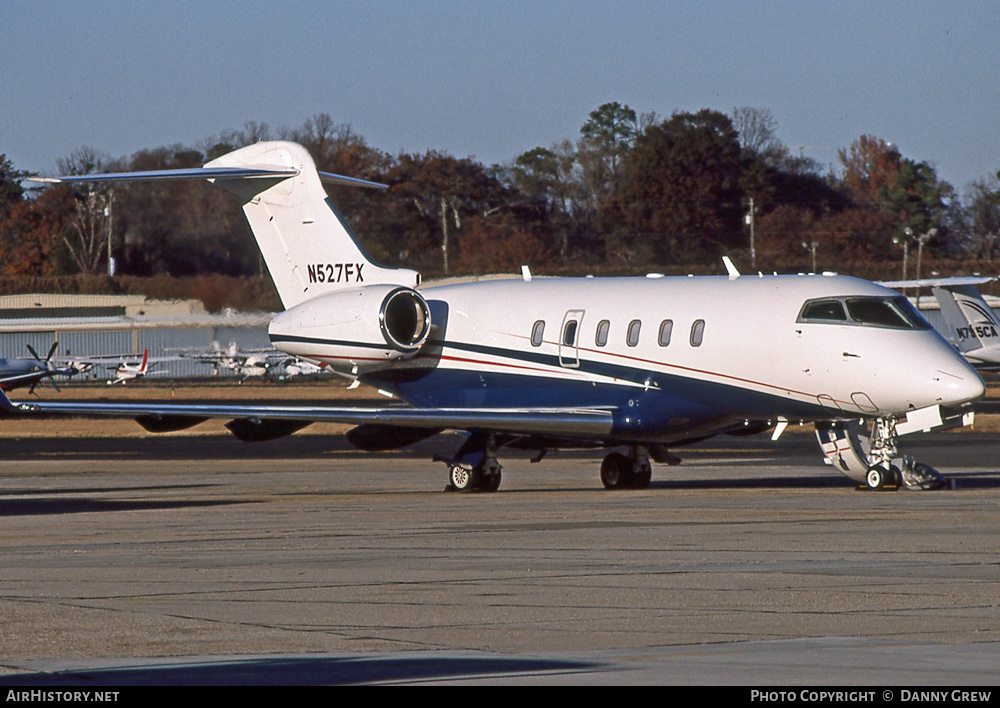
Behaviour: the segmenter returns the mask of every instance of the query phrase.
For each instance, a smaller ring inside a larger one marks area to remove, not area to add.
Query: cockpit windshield
[[[893,297],[861,297],[835,298],[810,301],[803,306],[798,321],[851,324],[900,329],[931,329],[930,325],[909,301],[906,297],[901,295]]]

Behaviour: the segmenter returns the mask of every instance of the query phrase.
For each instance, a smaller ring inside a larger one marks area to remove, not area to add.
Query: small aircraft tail
[[[145,349],[143,355],[142,361],[140,366],[137,371],[138,374],[144,374],[147,372],[148,362],[148,349]]]
[[[217,168],[258,169],[272,171],[273,177],[243,177],[214,179],[216,184],[238,195],[243,200],[243,210],[286,310],[321,294],[372,284],[395,284],[413,287],[419,284],[419,274],[412,270],[386,268],[379,265],[369,256],[325,192],[322,182],[381,188],[385,186],[318,172],[308,151],[298,144],[287,142],[261,142],[230,153],[204,165],[206,171]]]
[[[947,327],[948,337],[960,352],[972,361],[989,366],[1000,365],[1000,321],[981,295],[974,285],[942,285],[933,287],[933,292],[940,306],[942,315]]]

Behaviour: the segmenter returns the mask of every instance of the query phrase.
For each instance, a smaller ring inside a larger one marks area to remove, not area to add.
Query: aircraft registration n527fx
[[[775,440],[789,423],[814,422],[828,463],[869,486],[929,487],[939,479],[923,465],[897,463],[897,435],[969,421],[968,404],[984,394],[984,384],[974,369],[897,293],[863,280],[832,275],[746,277],[727,264],[729,276],[620,278],[529,278],[423,287],[415,270],[383,268],[370,259],[327,195],[322,181],[369,187],[383,186],[318,172],[305,148],[289,142],[266,142],[242,148],[195,169],[53,178],[71,182],[203,178],[237,194],[285,308],[268,327],[272,344],[288,354],[327,365],[346,376],[397,395],[410,406],[367,409],[332,407],[69,403],[3,404],[9,414],[32,412],[130,416],[154,432],[183,429],[211,417],[232,418],[227,427],[244,440],[262,440],[288,434],[318,420],[356,424],[346,437],[358,448],[372,450],[404,446],[451,428],[469,433],[462,447],[447,459],[450,485],[459,489],[497,490],[502,476],[497,451],[506,446],[539,451],[575,447],[620,448],[604,457],[600,477],[607,488],[648,486],[653,461],[677,462],[668,449],[722,433],[747,434],[774,429]],[[860,423],[873,420],[870,436]]]

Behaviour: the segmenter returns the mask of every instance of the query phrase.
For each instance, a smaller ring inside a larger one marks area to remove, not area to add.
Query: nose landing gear
[[[947,482],[939,472],[928,465],[916,462],[911,456],[898,456],[896,420],[892,418],[877,418],[873,423],[870,435],[861,421],[816,424],[816,435],[825,456],[825,462],[835,467],[847,476],[873,490],[896,489],[904,488],[912,491],[937,489],[947,486]]]

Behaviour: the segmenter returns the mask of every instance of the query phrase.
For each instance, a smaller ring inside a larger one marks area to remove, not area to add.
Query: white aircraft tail
[[[945,285],[933,287],[933,292],[940,306],[942,315],[947,326],[948,336],[959,351],[971,360],[988,365],[1000,365],[1000,321],[981,295],[974,285]]]
[[[374,183],[352,180],[318,172],[310,155],[301,145],[288,142],[261,142],[230,153],[204,165],[206,172],[219,168],[236,168],[233,178],[221,177],[214,180],[216,184],[238,195],[243,200],[243,210],[286,310],[321,294],[372,284],[397,284],[413,287],[419,284],[419,274],[411,270],[385,268],[374,262],[361,245],[326,193],[322,181],[358,186],[383,187]],[[241,171],[260,170],[265,176],[245,176]]]
[[[243,209],[285,309],[324,294],[374,284],[384,284],[416,287],[420,282],[420,274],[412,270],[386,268],[375,263],[361,245],[324,190],[323,182],[349,186],[385,189],[385,185],[317,171],[314,162],[306,149],[296,143],[276,141],[257,143],[224,155],[199,168],[193,168],[53,177],[31,177],[32,181],[80,183],[133,181],[206,179],[236,194],[243,202]]]

